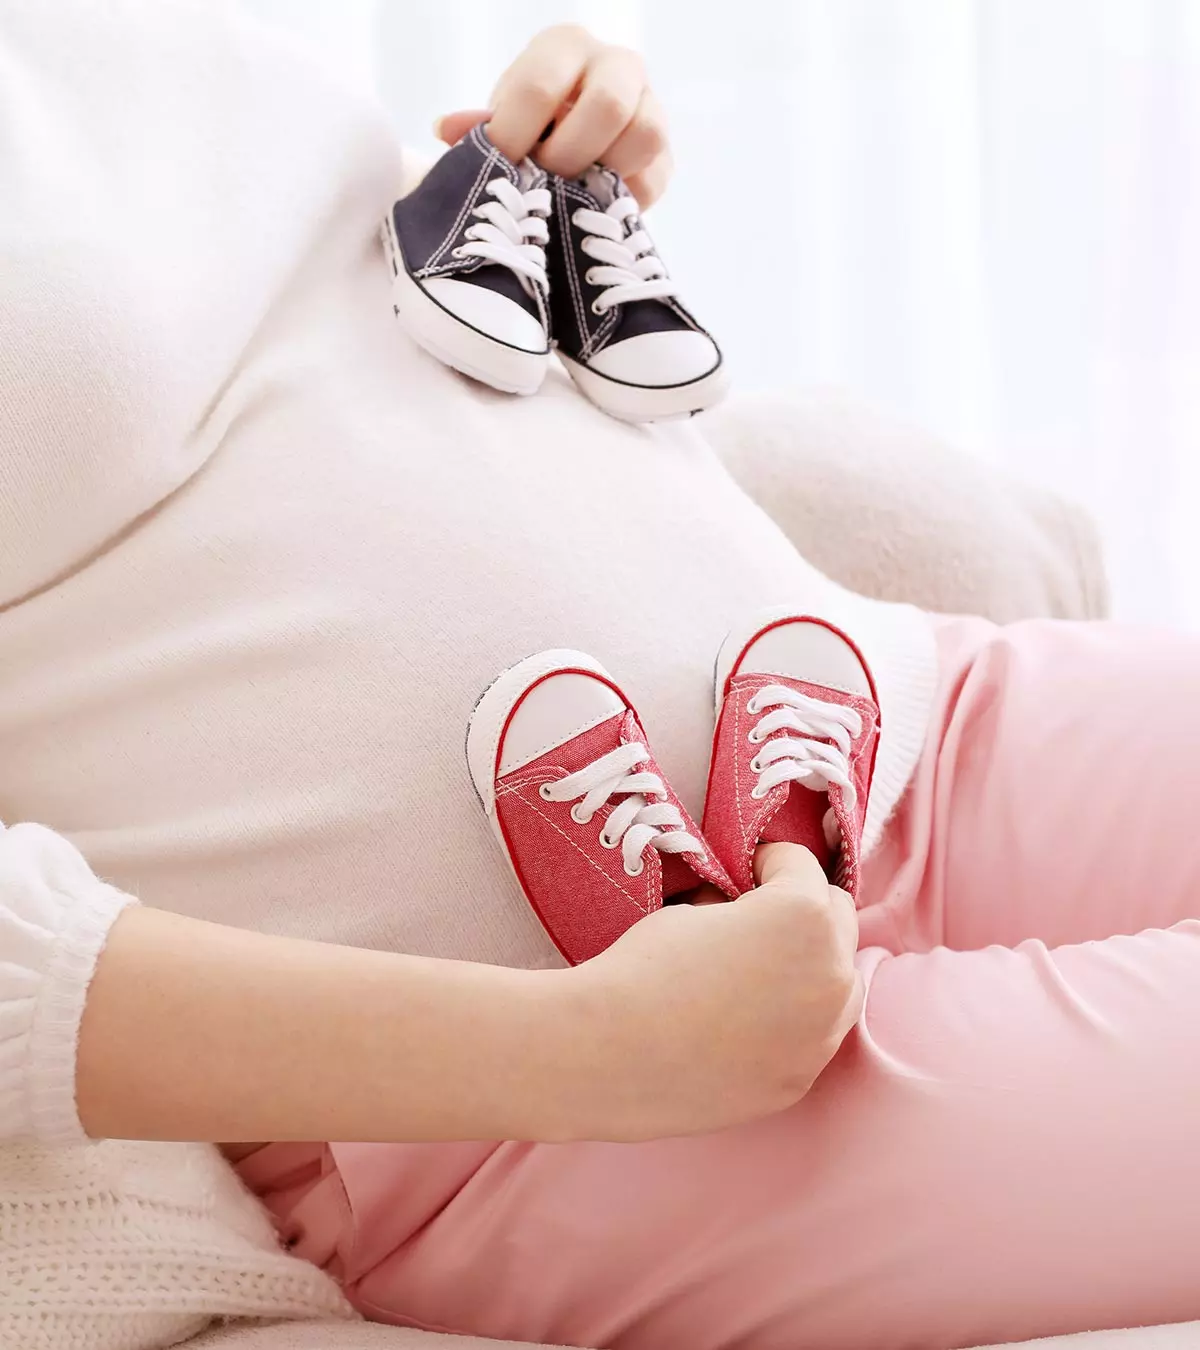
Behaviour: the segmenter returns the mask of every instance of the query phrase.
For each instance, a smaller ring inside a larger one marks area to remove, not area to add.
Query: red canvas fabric
[[[777,674],[756,672],[733,676],[729,682],[716,729],[703,826],[704,835],[741,894],[754,886],[752,867],[754,851],[759,842],[796,842],[810,849],[838,884],[855,896],[859,882],[862,831],[879,736],[879,711],[872,699]],[[762,714],[749,714],[747,704],[760,689],[778,684],[822,701],[854,708],[862,718],[862,730],[851,746],[852,777],[857,790],[857,802],[851,810],[842,789],[834,784],[826,794],[795,783],[780,783],[759,800],[750,795],[759,778],[749,765],[765,742],[788,735],[785,729],[756,744],[747,739]],[[831,805],[840,826],[843,843],[838,856],[828,847],[822,822]]]
[[[713,853],[664,856],[650,845],[643,851],[644,870],[634,878],[625,873],[621,848],[605,848],[599,841],[604,822],[621,798],[600,809],[587,824],[579,824],[571,816],[571,804],[544,800],[539,794],[540,785],[576,772],[624,743],[650,744],[633,711],[627,709],[496,781],[496,814],[514,870],[530,902],[558,949],[574,965],[604,950],[640,918],[662,907],[664,899],[708,881],[732,897],[734,886]],[[689,833],[701,835],[653,758],[643,769],[660,776]]]

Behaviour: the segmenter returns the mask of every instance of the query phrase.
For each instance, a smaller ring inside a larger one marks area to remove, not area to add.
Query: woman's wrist
[[[396,987],[391,1063],[405,1070],[409,1138],[506,1139],[561,1141],[576,1135],[580,1013],[571,970],[536,971],[422,958],[398,958],[409,968],[406,979]]]
[[[445,1012],[438,1016],[429,1008],[419,1022],[427,1026],[431,1019],[441,1026],[441,1042],[436,1059],[441,1066],[457,1062],[455,1073],[424,1082],[420,1096],[442,1114],[425,1128],[452,1131],[455,1137],[563,1142],[623,1136],[630,1108],[630,1085],[636,1078],[637,1030],[626,998],[602,961],[571,968],[528,970],[432,960],[420,962]],[[403,1059],[413,1059],[406,1046]]]
[[[609,1117],[613,1103],[613,1067],[623,1058],[620,1011],[605,984],[588,966],[565,969],[505,972],[514,977],[508,997],[497,1008],[499,1016],[508,1024],[509,1048],[506,1053],[516,1068],[512,1081],[502,1085],[503,1099],[498,1112],[504,1123],[497,1137],[554,1142],[610,1137],[614,1122]]]

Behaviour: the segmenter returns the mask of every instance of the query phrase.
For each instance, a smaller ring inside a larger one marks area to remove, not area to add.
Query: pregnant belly
[[[480,692],[503,667],[545,646],[573,646],[596,654],[630,691],[678,790],[699,806],[711,730],[711,669],[716,648],[739,609],[787,594],[786,574],[812,575],[696,440],[598,439],[609,461],[595,476],[562,473],[563,446],[528,438],[519,460],[505,460],[479,435],[465,437],[458,480],[436,459],[398,456],[394,437],[295,465],[289,426],[304,409],[291,406],[279,424],[230,441],[197,478],[69,582],[0,616],[0,750],[5,766],[0,816],[38,820],[69,833],[101,874],[152,904],[224,923],[372,947],[527,965],[559,964],[559,958],[512,880],[481,815],[462,758],[466,721]]]

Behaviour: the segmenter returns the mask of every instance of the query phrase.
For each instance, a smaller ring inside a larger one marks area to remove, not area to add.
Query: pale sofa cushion
[[[1087,515],[1076,506],[835,391],[817,390],[800,394],[767,394],[738,397],[704,417],[700,427],[744,490],[777,521],[806,558],[839,583],[876,598],[909,602],[929,610],[979,614],[1001,623],[1029,617],[1100,618],[1108,613],[1108,590],[1097,533]]]

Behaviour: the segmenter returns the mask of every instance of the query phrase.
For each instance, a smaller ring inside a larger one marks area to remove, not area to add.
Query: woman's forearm
[[[417,1140],[561,1136],[565,1095],[575,1037],[568,1018],[570,971],[533,972],[380,953],[249,933],[145,908],[131,908],[116,921],[93,978],[81,1026],[77,1066],[77,1103],[84,1128],[93,1136],[227,1141],[272,1139]]]
[[[863,999],[854,961],[857,930],[853,901],[828,883],[815,857],[795,845],[772,844],[760,850],[760,887],[734,903],[671,906],[638,922],[602,954],[574,969],[533,972],[388,954],[248,933],[148,909],[128,908],[115,921],[87,992],[76,1059],[76,1102],[84,1128],[94,1136],[230,1141],[281,1140],[644,1139],[719,1129],[787,1106],[804,1094],[854,1025]]]

